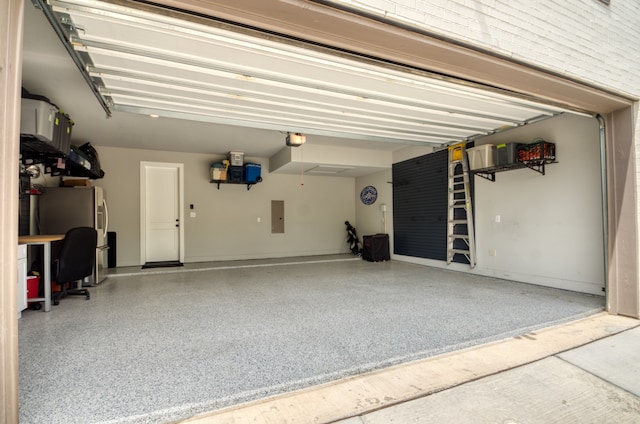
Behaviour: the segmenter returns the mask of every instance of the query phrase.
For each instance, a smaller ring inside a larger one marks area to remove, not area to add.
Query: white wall
[[[359,236],[381,233],[388,233],[390,237],[390,244],[393,245],[393,200],[392,171],[390,169],[356,179],[355,187],[356,217],[355,225]],[[378,195],[376,202],[371,205],[365,205],[360,199],[360,193],[365,186],[372,186],[376,188]],[[381,211],[381,205],[385,204],[387,210],[386,214]],[[386,227],[385,224],[385,214],[386,216]]]
[[[245,158],[247,162],[261,163],[263,180],[248,191],[245,185],[222,184],[218,190],[217,185],[209,182],[209,165],[223,157],[203,154],[140,150],[96,146],[106,176],[93,184],[105,188],[108,197],[110,218],[109,229],[117,233],[117,266],[140,265],[139,182],[139,165],[141,161],[183,163],[185,171],[185,262],[313,255],[349,252],[345,239],[344,220],[355,221],[354,178],[321,177],[305,176],[303,186],[300,176],[267,173],[267,159]],[[285,204],[285,234],[271,234],[271,200],[283,200]],[[189,218],[189,204],[194,204],[195,218]]]
[[[556,143],[558,163],[547,166],[545,177],[527,169],[496,174],[496,182],[491,182],[475,177],[476,227],[478,264],[476,272],[528,282],[542,281],[545,285],[601,294],[604,286],[604,259],[598,123],[592,118],[567,115],[555,119],[483,139],[478,144],[512,142],[528,142],[537,137]],[[490,250],[495,250],[497,256],[490,256]],[[495,222],[499,214],[500,222]]]
[[[445,262],[397,255],[392,255],[393,259],[484,275],[602,295],[601,289],[604,285],[604,266],[598,122],[594,119],[575,115],[564,115],[555,118],[478,140],[477,145],[510,142],[530,142],[537,137],[556,143],[558,163],[547,166],[545,177],[529,169],[497,173],[495,183],[475,176],[475,211],[477,256],[478,264],[474,270],[465,265],[453,264],[447,266]],[[379,232],[379,200],[374,206],[357,205],[356,212],[359,234]],[[356,192],[368,184],[385,189],[384,202],[392,212],[392,192],[388,193],[391,171],[356,179]],[[389,213],[388,233],[393,234],[393,214]],[[407,159],[401,153],[394,162]],[[495,250],[496,256],[490,256],[489,250]],[[496,215],[500,215],[500,223],[496,223]]]

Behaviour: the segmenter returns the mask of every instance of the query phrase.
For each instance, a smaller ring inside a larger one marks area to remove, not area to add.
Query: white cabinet
[[[23,244],[18,244],[18,259],[17,263],[18,267],[17,284],[17,304],[18,318],[22,317],[21,316],[21,311],[27,308],[27,286],[26,282],[27,272],[27,245]]]

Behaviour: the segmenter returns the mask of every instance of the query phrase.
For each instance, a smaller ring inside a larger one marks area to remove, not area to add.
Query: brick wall
[[[586,82],[640,98],[640,0],[612,0],[609,6],[598,0],[523,0],[519,1],[497,0],[332,0],[335,2],[423,28],[429,31],[470,44]]]

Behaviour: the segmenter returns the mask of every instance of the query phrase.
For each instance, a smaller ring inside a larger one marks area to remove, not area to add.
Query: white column
[[[16,317],[17,313],[17,247],[18,225],[18,176],[20,111],[22,56],[23,0],[0,0],[0,197],[2,204],[0,211],[0,325],[0,423],[18,423],[18,326]]]

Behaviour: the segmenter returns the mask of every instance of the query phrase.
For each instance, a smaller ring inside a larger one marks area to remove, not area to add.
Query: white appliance
[[[48,188],[39,198],[39,226],[41,234],[63,234],[73,227],[86,226],[95,228],[97,232],[97,246],[95,258],[94,271],[90,283],[94,285],[98,284],[106,278],[107,258],[108,247],[107,242],[108,212],[105,194],[101,187],[58,187],[56,188]]]

